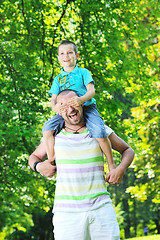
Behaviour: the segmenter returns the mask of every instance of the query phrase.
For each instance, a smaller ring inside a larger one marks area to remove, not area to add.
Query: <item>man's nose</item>
[[[70,105],[67,105],[67,110],[68,112],[72,112],[74,109],[75,108]]]

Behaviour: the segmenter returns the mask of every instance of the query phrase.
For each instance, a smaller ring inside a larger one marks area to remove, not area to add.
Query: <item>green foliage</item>
[[[150,236],[141,237],[131,238],[127,240],[159,240],[160,239],[160,235],[154,235]]]
[[[159,1],[155,0],[148,1],[108,0],[70,0],[62,1],[43,0],[14,1],[2,0],[0,6],[0,91],[0,137],[1,141],[0,150],[0,168],[1,176],[0,187],[2,193],[0,199],[1,208],[0,221],[1,238],[3,239],[11,233],[13,237],[19,230],[19,236],[27,234],[34,221],[32,216],[36,211],[37,207],[43,211],[48,212],[54,200],[55,181],[43,178],[29,169],[27,161],[28,157],[38,144],[41,138],[41,130],[44,122],[52,114],[50,109],[48,92],[53,79],[60,71],[60,66],[57,60],[57,45],[63,40],[69,39],[74,41],[78,44],[80,56],[78,64],[89,69],[95,81],[97,106],[106,123],[115,130],[115,132],[133,147],[136,153],[135,161],[124,177],[123,183],[118,186],[108,187],[114,202],[118,210],[120,225],[125,232],[125,236],[137,235],[138,226],[149,225],[150,230],[158,233],[160,224],[159,191],[160,187],[159,152],[159,112],[160,108],[159,91],[159,39],[158,30],[160,26],[159,19]],[[116,163],[120,162],[120,156],[115,154]]]

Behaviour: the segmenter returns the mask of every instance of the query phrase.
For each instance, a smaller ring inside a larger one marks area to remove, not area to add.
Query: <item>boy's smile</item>
[[[61,64],[63,67],[65,72],[70,72],[74,69],[76,64],[76,60],[78,59],[79,55],[78,53],[75,53],[74,48],[72,44],[69,44],[65,45],[61,45],[59,48],[58,55],[58,59]]]

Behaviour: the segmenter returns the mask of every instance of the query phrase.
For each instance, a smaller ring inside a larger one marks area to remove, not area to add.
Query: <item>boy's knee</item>
[[[42,132],[44,133],[45,132],[49,130],[47,130],[48,126],[48,122],[49,121],[45,122],[42,128]]]
[[[105,129],[101,128],[103,127],[95,126],[94,128],[90,129],[89,128],[90,136],[90,137],[95,138],[103,138],[107,137],[107,133],[106,133]]]

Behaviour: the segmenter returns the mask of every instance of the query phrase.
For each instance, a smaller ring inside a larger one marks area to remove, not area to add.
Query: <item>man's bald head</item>
[[[78,93],[76,91],[68,89],[62,91],[57,95],[56,100],[56,104],[57,102],[57,98],[60,96],[65,96],[71,93],[73,93],[73,96],[76,95],[74,96],[78,96]]]

